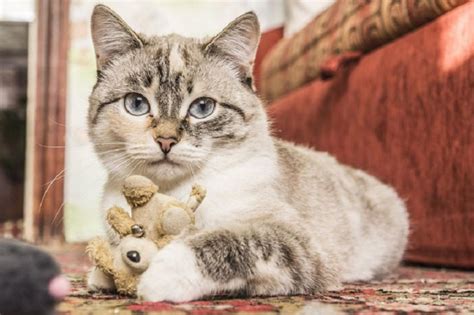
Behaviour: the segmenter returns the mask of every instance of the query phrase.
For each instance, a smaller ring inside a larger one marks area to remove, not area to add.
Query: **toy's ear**
[[[113,255],[111,251],[109,243],[105,239],[99,238],[91,240],[88,244],[86,248],[86,252],[95,265],[105,273],[110,276],[111,276],[115,273],[113,259]]]
[[[136,224],[135,222],[126,211],[122,208],[114,206],[108,210],[107,215],[107,221],[112,228],[118,233],[121,238],[134,233],[133,228]]]
[[[143,176],[135,175],[128,177],[125,181],[123,187],[123,193],[127,201],[132,208],[140,207],[145,205],[152,197],[158,190],[158,186],[154,184],[151,180]]]
[[[128,236],[123,238],[120,244],[120,249],[122,258],[125,263],[132,269],[137,272],[144,272],[148,267],[150,263],[152,258],[158,251],[157,247],[153,241],[145,238],[136,238],[132,236]]]

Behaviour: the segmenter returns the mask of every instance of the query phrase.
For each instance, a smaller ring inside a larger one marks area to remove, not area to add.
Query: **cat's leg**
[[[193,235],[174,241],[164,248],[155,256],[148,269],[141,277],[138,287],[138,296],[145,300],[182,302],[219,294],[272,295],[281,295],[317,292],[338,285],[337,274],[323,253],[319,253],[305,236],[301,232],[301,228],[291,227],[286,223],[253,223],[243,228],[232,228],[198,232]]]

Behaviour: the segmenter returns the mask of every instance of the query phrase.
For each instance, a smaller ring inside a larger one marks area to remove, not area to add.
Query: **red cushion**
[[[255,84],[258,90],[260,90],[261,78],[261,70],[262,62],[265,57],[269,52],[279,41],[283,36],[283,27],[278,27],[265,32],[261,34],[261,36],[258,48],[256,55],[254,69],[254,74]]]
[[[341,161],[368,171],[394,186],[407,203],[411,218],[411,234],[406,259],[415,262],[474,268],[474,1],[456,9],[416,31],[363,57],[360,62],[343,73],[338,73],[332,81],[316,81],[273,103],[269,109],[276,133],[283,138],[310,145],[319,150],[331,152]]]

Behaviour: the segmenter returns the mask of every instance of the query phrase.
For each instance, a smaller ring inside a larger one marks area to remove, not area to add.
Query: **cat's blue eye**
[[[214,112],[216,105],[216,101],[211,98],[206,97],[202,97],[193,101],[190,106],[188,111],[190,115],[198,119],[202,119],[209,116],[210,115]]]
[[[146,114],[150,112],[150,106],[147,99],[142,95],[137,93],[130,93],[125,96],[124,101],[124,106],[127,112],[135,116],[141,116]]]

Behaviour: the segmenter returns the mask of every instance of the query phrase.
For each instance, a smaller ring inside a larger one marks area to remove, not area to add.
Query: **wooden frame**
[[[64,174],[65,146],[65,124],[67,80],[67,57],[69,41],[69,0],[37,0],[37,18],[33,42],[35,47],[30,51],[34,55],[30,61],[30,66],[34,67],[34,71],[29,73],[34,79],[30,78],[29,83],[34,82],[34,88],[30,89],[30,95],[34,100],[29,101],[29,117],[27,153],[27,183],[25,191],[25,237],[31,240],[43,242],[64,238],[63,217],[64,183],[62,179]]]

